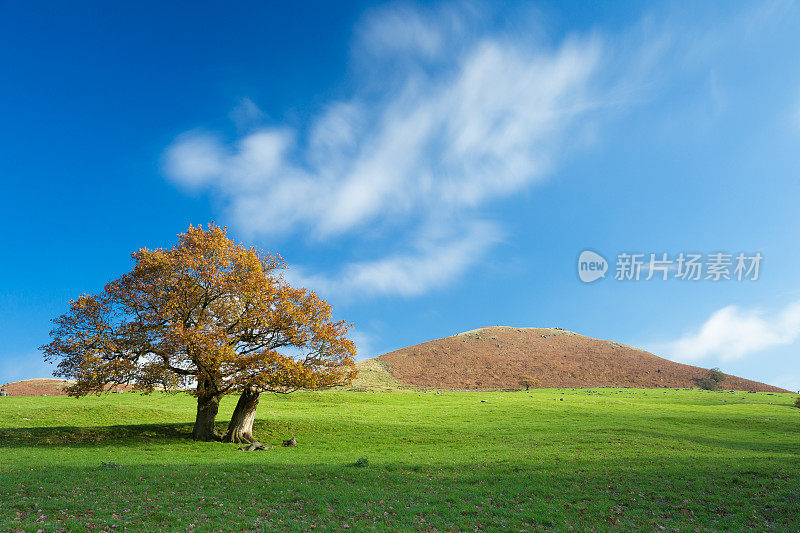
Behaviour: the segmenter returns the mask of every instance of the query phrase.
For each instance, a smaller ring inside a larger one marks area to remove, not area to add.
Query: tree
[[[522,376],[519,381],[520,385],[525,387],[525,390],[529,390],[532,387],[537,387],[540,385],[540,381],[536,378],[529,376]]]
[[[706,390],[719,390],[722,388],[722,384],[727,377],[720,369],[715,367],[716,368],[709,369],[705,377],[697,378],[694,380],[699,387]]]
[[[55,319],[50,343],[42,347],[46,360],[58,363],[56,375],[76,380],[66,391],[76,397],[103,391],[120,384],[132,384],[135,389],[148,393],[158,388],[175,391],[193,385],[198,404],[192,438],[196,440],[216,440],[215,421],[220,400],[227,393],[242,392],[228,432],[236,439],[236,427],[242,427],[245,438],[250,434],[255,408],[261,391],[289,392],[302,388],[315,389],[350,383],[355,376],[355,346],[347,337],[348,324],[332,320],[331,306],[310,290],[290,287],[279,272],[286,267],[281,257],[235,243],[227,237],[226,229],[212,223],[207,229],[190,226],[172,249],[141,249],[131,255],[135,264],[132,271],[107,284],[99,295],[83,295],[70,302],[70,311]]]
[[[707,374],[707,378],[719,384],[725,381],[727,376],[717,367],[710,369]]]

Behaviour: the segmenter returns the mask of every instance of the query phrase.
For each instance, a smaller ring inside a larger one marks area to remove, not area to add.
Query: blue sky
[[[360,358],[486,325],[554,326],[650,349],[659,355],[800,390],[800,254],[797,241],[800,204],[800,7],[795,2],[623,3],[568,2],[496,3],[229,3],[31,3],[10,1],[0,4],[0,208],[6,229],[0,237],[0,382],[49,374],[36,348],[48,340],[49,320],[65,311],[69,298],[95,291],[131,267],[129,253],[140,247],[170,246],[187,225],[217,220],[237,239],[282,254],[291,265],[288,278],[315,289],[334,304],[337,316],[353,323]],[[761,253],[763,258],[757,281],[664,280],[615,281],[615,259],[620,252],[657,253]],[[609,261],[609,275],[592,283],[579,281],[577,255],[588,248]]]

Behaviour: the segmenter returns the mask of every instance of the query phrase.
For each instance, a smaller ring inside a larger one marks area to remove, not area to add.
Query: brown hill
[[[0,386],[9,396],[18,396],[65,395],[63,388],[70,383],[66,380],[50,378],[39,378],[10,382]]]
[[[382,367],[394,379],[407,385],[436,388],[480,389],[519,388],[522,375],[538,378],[541,387],[599,387],[606,386],[648,388],[680,388],[697,386],[695,380],[706,376],[707,369],[673,362],[636,348],[615,342],[591,338],[557,328],[523,328],[497,326],[482,328],[400,349],[364,362],[372,369]],[[722,385],[727,389],[760,392],[790,392],[777,387],[729,375]]]
[[[50,396],[67,395],[63,388],[75,382],[61,379],[49,378],[37,378],[25,380],[15,381],[0,385],[0,389],[4,390],[8,396]],[[129,391],[133,388],[129,386],[119,386],[118,389],[124,391]]]

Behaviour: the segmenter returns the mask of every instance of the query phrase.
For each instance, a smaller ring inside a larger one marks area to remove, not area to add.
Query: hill
[[[0,389],[4,390],[7,395],[12,396],[40,396],[45,395],[49,396],[60,395],[65,395],[64,388],[71,383],[66,380],[51,378],[38,378],[11,382],[0,385]]]
[[[666,360],[651,353],[616,342],[591,338],[558,328],[524,328],[495,326],[482,328],[400,349],[360,363],[369,381],[379,381],[380,368],[385,370],[383,381],[394,380],[406,385],[435,388],[470,389],[490,389],[519,388],[521,376],[530,376],[539,380],[542,387],[589,387],[680,388],[697,386],[695,380],[706,376],[707,369]],[[790,392],[774,386],[729,375],[722,385],[727,389],[757,392]]]
[[[10,382],[0,385],[0,389],[4,390],[8,396],[55,396],[66,395],[64,388],[75,381],[52,378],[37,378]],[[117,390],[124,391],[129,391],[133,388],[129,386],[116,386]]]

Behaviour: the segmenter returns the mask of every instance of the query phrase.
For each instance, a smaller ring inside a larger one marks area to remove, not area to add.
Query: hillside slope
[[[64,388],[76,382],[72,380],[66,380],[54,378],[35,378],[10,382],[0,385],[0,388],[9,396],[59,396],[66,395]],[[131,391],[133,387],[125,385],[116,386],[117,391]]]
[[[64,388],[72,383],[66,380],[51,378],[37,378],[10,382],[0,385],[0,389],[10,396],[48,396],[65,395]]]
[[[471,389],[519,388],[520,376],[530,376],[538,379],[543,387],[598,387],[607,386],[649,388],[669,387],[674,388],[697,386],[693,380],[705,376],[707,369],[673,362],[644,351],[616,342],[591,338],[557,328],[524,328],[495,326],[482,328],[400,349],[369,360],[374,368],[378,362],[395,379],[407,385],[437,388]],[[723,385],[727,389],[761,392],[789,392],[777,387],[729,375]]]

